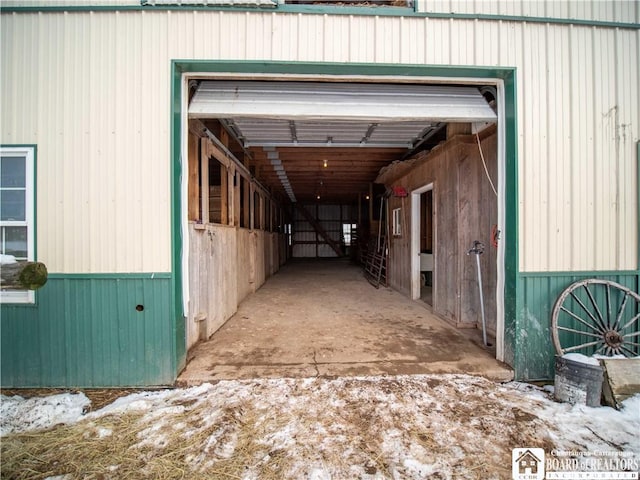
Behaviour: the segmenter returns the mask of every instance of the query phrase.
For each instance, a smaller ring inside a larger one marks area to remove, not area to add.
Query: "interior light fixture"
[[[320,196],[320,195],[317,195],[316,197],[319,201],[321,197]]]
[[[325,158],[323,161],[323,167],[326,168],[328,167],[328,162]]]
[[[370,195],[366,195],[365,198],[367,200],[369,200],[370,197],[368,196]]]

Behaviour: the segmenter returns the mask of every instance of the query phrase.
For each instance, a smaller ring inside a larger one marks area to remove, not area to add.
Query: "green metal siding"
[[[511,366],[515,366],[515,347],[516,315],[521,288],[519,273],[519,252],[518,225],[519,221],[518,198],[518,160],[517,137],[518,128],[517,121],[517,102],[516,71],[512,70],[503,74],[505,94],[505,205],[505,225],[503,235],[503,239],[505,247],[504,268],[504,277],[505,281],[504,290],[504,361]]]
[[[591,278],[597,278],[614,281],[635,291],[639,291],[640,285],[640,272],[635,270],[630,272],[577,272],[521,273],[522,293],[522,306],[518,313],[516,321],[516,329],[513,333],[515,340],[515,362],[514,366],[516,378],[522,380],[548,380],[554,378],[554,363],[555,350],[552,344],[550,327],[551,321],[551,312],[557,298],[563,290],[575,281]]]
[[[181,73],[172,61],[171,76],[171,104],[170,116],[171,120],[170,145],[172,158],[171,165],[171,207],[172,245],[171,254],[172,276],[170,297],[172,317],[171,328],[171,336],[173,343],[173,351],[172,360],[175,366],[176,376],[186,365],[186,325],[183,296],[183,274],[182,259],[184,240],[182,236],[182,221],[181,217],[182,197],[182,177],[181,150],[182,143],[181,106],[182,99],[181,80]]]
[[[1,383],[3,387],[96,387],[162,385],[172,384],[177,376],[174,358],[174,346],[171,335],[173,324],[171,313],[172,280],[169,274],[147,274],[134,276],[98,275],[52,275],[45,286],[37,292],[37,305],[29,307],[8,305],[1,306]],[[142,311],[135,310],[137,305],[145,307]]]

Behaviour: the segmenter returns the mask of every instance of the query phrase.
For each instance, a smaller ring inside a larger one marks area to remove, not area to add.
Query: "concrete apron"
[[[208,340],[197,345],[189,352],[187,365],[176,383],[182,386],[193,385],[225,379],[242,379],[272,377],[354,376],[447,373],[480,375],[495,381],[507,381],[513,379],[513,371],[506,365],[496,360],[492,353],[434,315],[422,305],[388,288],[375,289],[364,279],[361,269],[344,261],[291,261],[241,304],[237,313]]]

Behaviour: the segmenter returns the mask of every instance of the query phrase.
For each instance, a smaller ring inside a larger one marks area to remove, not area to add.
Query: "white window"
[[[35,154],[35,147],[0,147],[0,253],[13,256],[19,261],[35,261],[35,238],[34,234],[35,220],[34,190]],[[0,295],[0,303],[34,303],[35,296],[33,291],[1,290]]]
[[[395,208],[392,213],[393,213],[393,219],[392,217],[393,223],[393,236],[398,236],[398,237],[402,236],[402,223],[401,208]]]
[[[343,230],[343,234],[344,242],[345,246],[349,246],[353,243],[352,242],[357,226],[356,224],[343,224],[342,226]]]

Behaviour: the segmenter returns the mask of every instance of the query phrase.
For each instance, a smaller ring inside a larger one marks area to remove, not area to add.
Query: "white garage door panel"
[[[189,106],[189,116],[199,118],[243,118],[322,119],[349,119],[373,122],[432,120],[447,122],[495,122],[497,117],[495,113],[475,87],[371,84],[299,82],[262,82],[202,81]]]

